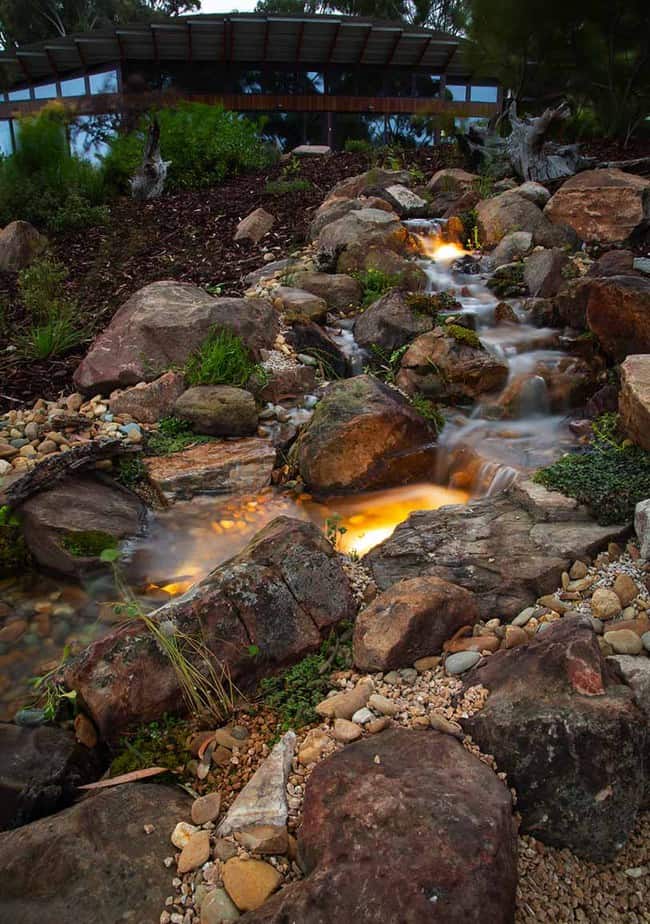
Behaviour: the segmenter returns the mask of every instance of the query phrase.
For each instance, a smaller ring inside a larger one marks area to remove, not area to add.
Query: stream
[[[495,323],[495,309],[499,301],[486,286],[488,272],[470,274],[453,268],[463,250],[444,243],[444,226],[439,222],[405,222],[419,242],[422,252],[419,262],[427,275],[429,292],[447,291],[459,301],[485,347],[507,363],[509,372],[504,392],[516,377],[527,376],[515,413],[504,419],[494,419],[495,396],[467,410],[451,409],[439,440],[436,467],[429,482],[317,502],[308,495],[294,496],[272,488],[247,497],[200,496],[151,513],[146,534],[128,542],[123,547],[126,578],[144,607],[150,611],[206,575],[211,569],[241,551],[254,533],[280,514],[309,519],[325,530],[331,517],[346,531],[337,539],[340,551],[362,555],[389,536],[412,511],[468,502],[468,498],[493,494],[507,488],[520,474],[548,463],[575,444],[565,413],[551,413],[546,381],[538,372],[543,367],[551,375],[567,355],[558,347],[558,331],[533,327],[517,299],[509,301],[520,323]],[[56,667],[65,649],[78,649],[109,631],[120,620],[113,611],[114,590],[107,574],[87,578],[81,587],[64,579],[32,574],[0,582],[0,603],[18,616],[11,637],[0,640],[0,720],[10,719],[30,698],[29,679]],[[339,328],[328,329],[345,352],[355,375],[363,371],[364,357],[353,336],[349,319],[343,319]],[[301,421],[308,417],[308,411],[300,410]]]

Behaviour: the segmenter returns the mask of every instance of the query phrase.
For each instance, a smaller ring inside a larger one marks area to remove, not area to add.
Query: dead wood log
[[[160,145],[160,126],[158,120],[154,116],[149,126],[143,156],[143,163],[131,180],[131,189],[133,198],[144,201],[159,197],[163,192],[168,169],[171,162],[162,160]]]

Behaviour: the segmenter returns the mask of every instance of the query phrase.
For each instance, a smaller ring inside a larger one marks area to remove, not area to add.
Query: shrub
[[[68,275],[66,267],[58,261],[50,258],[45,258],[36,261],[30,266],[19,273],[18,284],[21,300],[26,309],[34,319],[44,320],[52,313],[52,306],[57,304],[62,298],[63,286]]]
[[[369,372],[389,384],[393,384],[395,381],[400,368],[402,358],[408,349],[410,344],[407,343],[396,349],[391,352],[385,350],[377,344],[371,344],[371,362],[365,371]]]
[[[258,124],[222,108],[202,103],[181,103],[177,107],[162,109],[157,114],[161,132],[161,154],[170,163],[166,186],[171,191],[186,188],[199,188],[217,184],[227,176],[250,170],[262,169],[273,163],[277,156],[273,148],[262,141]],[[110,143],[110,149],[103,162],[106,181],[109,186],[123,192],[129,190],[129,180],[140,165],[149,121],[144,118],[137,131],[115,137]]]
[[[593,438],[585,449],[567,454],[554,463],[536,472],[534,480],[548,489],[558,491],[588,506],[599,523],[603,524],[631,522],[636,504],[650,495],[650,453],[620,438],[618,434],[616,415],[607,414],[595,421]]]
[[[260,368],[254,361],[250,353],[239,336],[226,329],[215,329],[186,363],[185,375],[189,385],[230,385],[242,388],[254,373],[258,374]]]
[[[292,179],[280,179],[267,182],[264,189],[264,194],[272,196],[282,196],[296,194],[309,191],[313,188],[313,184],[309,180],[300,178]]]
[[[377,300],[388,291],[401,283],[402,278],[401,274],[390,274],[375,268],[371,268],[365,271],[353,274],[360,284],[362,288],[362,307],[365,308]]]
[[[35,262],[19,274],[18,285],[20,296],[31,322],[27,329],[16,338],[18,348],[25,357],[41,359],[64,353],[83,341],[84,333],[77,323],[79,313],[77,304],[66,296],[64,285],[68,273],[63,263],[49,258],[44,258]]]
[[[191,446],[212,441],[212,437],[194,434],[188,423],[173,416],[160,419],[157,431],[148,432],[146,447],[149,455],[166,455],[181,451]]]
[[[0,160],[0,224],[5,225],[14,220],[26,220],[39,227],[58,231],[104,223],[108,215],[103,205],[105,194],[102,172],[87,162],[70,154],[66,133],[66,117],[63,109],[57,105],[50,105],[36,115],[20,119],[16,153]]]

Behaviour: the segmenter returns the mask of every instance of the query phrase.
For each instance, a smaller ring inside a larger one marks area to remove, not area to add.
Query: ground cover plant
[[[237,387],[244,387],[252,376],[260,374],[260,368],[239,336],[226,329],[215,329],[188,361],[185,368],[185,375],[189,385],[229,385]]]

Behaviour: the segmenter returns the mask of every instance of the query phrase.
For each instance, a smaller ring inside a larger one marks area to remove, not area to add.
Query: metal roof
[[[220,15],[207,14],[174,18],[167,21],[107,28],[83,34],[75,34],[0,52],[0,63],[10,68],[11,82],[54,80],[74,71],[95,69],[122,61],[207,61],[233,63],[332,65],[421,68],[434,72],[465,73],[456,53],[463,40],[445,33],[400,23],[337,15],[275,15],[231,13]]]

